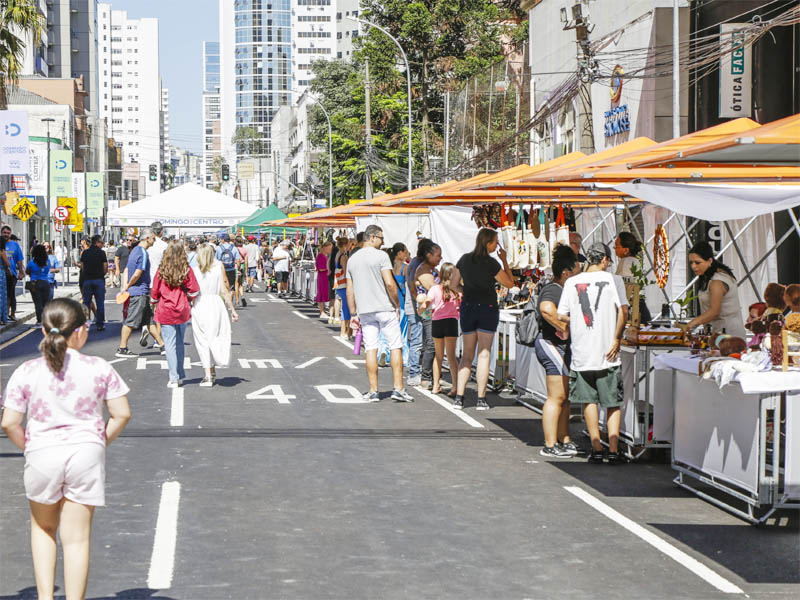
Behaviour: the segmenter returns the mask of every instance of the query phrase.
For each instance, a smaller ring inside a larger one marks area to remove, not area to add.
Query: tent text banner
[[[26,175],[30,169],[29,152],[28,113],[24,111],[0,111],[0,174],[9,174]]]
[[[73,155],[71,151],[67,150],[55,150],[50,153],[49,173],[50,177],[50,192],[51,196],[72,196],[73,192],[72,176],[73,162]]]

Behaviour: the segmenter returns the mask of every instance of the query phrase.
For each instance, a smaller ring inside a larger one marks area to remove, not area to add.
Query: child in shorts
[[[435,350],[432,378],[432,393],[441,393],[441,377],[443,360],[446,353],[451,373],[451,380],[455,383],[457,378],[458,364],[456,353],[456,348],[459,331],[459,326],[458,322],[461,298],[461,294],[450,286],[455,267],[452,263],[442,263],[439,274],[439,282],[430,288],[427,294],[421,294],[417,296],[418,309],[421,315],[425,313],[430,313],[432,320],[432,334]],[[453,385],[447,396],[454,398],[456,394],[456,385]]]
[[[24,485],[31,512],[31,544],[35,579],[39,598],[53,598],[57,554],[56,533],[59,529],[64,555],[65,590],[67,598],[84,598],[88,576],[91,523],[95,506],[104,506],[105,447],[123,431],[131,415],[126,395],[129,389],[114,368],[103,359],[82,354],[80,350],[87,341],[89,324],[84,306],[71,298],[54,299],[45,307],[42,319],[44,338],[39,347],[42,356],[23,363],[12,375],[4,392],[2,426],[8,438],[25,453]],[[108,409],[109,421],[104,421],[104,407]],[[26,416],[25,430],[21,424]]]

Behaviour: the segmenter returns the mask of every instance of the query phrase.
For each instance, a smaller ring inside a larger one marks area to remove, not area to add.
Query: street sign
[[[27,221],[31,217],[37,212],[37,208],[33,205],[25,198],[21,198],[18,202],[13,209],[13,213],[22,221]]]
[[[69,209],[65,206],[57,206],[54,210],[53,214],[54,218],[60,221],[65,221],[69,216]]]
[[[62,220],[56,220],[54,224],[54,228],[56,232],[60,232],[59,233],[63,231],[65,227],[64,221]]]
[[[68,216],[65,220],[66,224],[70,225],[74,225],[76,216],[79,214],[77,210],[77,199],[69,197],[58,197],[58,206],[64,207],[68,208],[69,212]]]
[[[240,161],[237,165],[237,172],[239,180],[252,180],[255,175],[255,166],[252,161],[246,160],[248,161]]]
[[[83,219],[83,215],[79,213],[74,216],[74,223],[71,224],[71,230],[77,232],[82,231],[84,226]]]
[[[123,165],[123,172],[122,176],[123,180],[138,181],[139,177],[140,169],[139,163],[127,163]]]

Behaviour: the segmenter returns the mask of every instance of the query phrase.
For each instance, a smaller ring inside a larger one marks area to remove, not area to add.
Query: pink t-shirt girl
[[[440,284],[436,284],[428,291],[427,295],[430,300],[433,313],[432,320],[439,320],[451,318],[459,319],[459,309],[461,300],[459,294],[453,294],[449,301],[445,301],[443,288]]]
[[[89,442],[106,445],[104,410],[105,401],[128,395],[129,388],[111,365],[102,358],[85,355],[74,349],[67,349],[63,370],[57,375],[51,371],[43,357],[27,361],[14,371],[4,392],[3,405],[8,408],[27,415],[25,453],[43,448]]]

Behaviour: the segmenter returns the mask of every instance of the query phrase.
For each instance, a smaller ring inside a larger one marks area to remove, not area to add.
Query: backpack
[[[538,286],[532,292],[529,300],[523,308],[523,312],[516,325],[515,332],[516,343],[526,346],[533,347],[536,338],[540,331],[539,298],[539,293],[544,286]]]
[[[226,270],[233,270],[235,267],[235,259],[232,248],[230,244],[220,246],[221,250],[220,259],[224,266]]]

